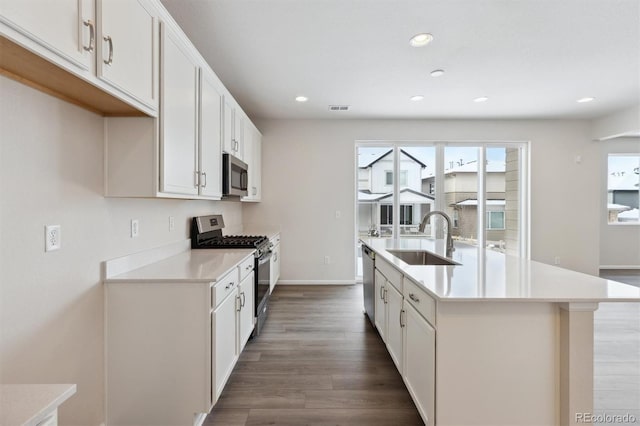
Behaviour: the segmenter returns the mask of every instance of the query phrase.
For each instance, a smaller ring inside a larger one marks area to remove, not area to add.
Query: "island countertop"
[[[425,250],[444,257],[445,249],[445,241],[425,238],[403,238],[399,239],[363,238],[362,243],[371,248],[374,252],[396,268],[406,277],[423,288],[439,301],[510,301],[591,303],[596,302],[640,302],[640,288],[542,263],[504,254],[488,249],[483,249],[459,242],[454,243],[455,248],[451,260],[460,264],[455,266],[443,265],[410,265],[393,255],[387,250]]]

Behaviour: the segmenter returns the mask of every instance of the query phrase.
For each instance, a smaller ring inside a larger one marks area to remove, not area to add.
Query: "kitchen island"
[[[409,265],[389,251],[425,250],[445,259],[445,241],[409,238],[396,240],[373,238],[361,240],[376,253],[375,291],[376,303],[375,323],[426,424],[444,426],[481,425],[581,425],[581,415],[593,413],[593,313],[601,302],[640,302],[640,288],[459,243],[451,258],[458,265]]]

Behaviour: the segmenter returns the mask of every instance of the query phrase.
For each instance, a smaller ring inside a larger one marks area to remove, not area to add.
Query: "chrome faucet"
[[[446,220],[447,224],[446,254],[446,258],[451,258],[452,254],[455,249],[453,245],[451,221],[450,217],[445,213],[441,211],[434,210],[429,212],[425,214],[418,228],[419,232],[424,233],[425,229],[430,217],[437,214],[442,216]]]

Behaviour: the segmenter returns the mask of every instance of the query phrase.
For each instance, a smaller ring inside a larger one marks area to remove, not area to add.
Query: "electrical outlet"
[[[131,221],[131,225],[130,229],[131,233],[130,234],[131,238],[137,238],[139,234],[139,220],[137,219],[132,219]]]
[[[329,265],[330,263],[330,256],[325,256],[324,259],[324,263],[325,265]]]
[[[45,252],[61,249],[61,225],[49,225],[45,227]]]
[[[556,265],[560,265],[560,258],[559,256],[555,256],[554,259],[554,264]]]
[[[335,218],[337,219],[341,218],[341,212],[340,210],[336,210],[335,213]]]
[[[169,216],[169,231],[171,232],[175,230],[175,220],[174,216]]]

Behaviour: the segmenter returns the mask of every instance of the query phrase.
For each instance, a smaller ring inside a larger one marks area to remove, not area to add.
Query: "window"
[[[459,212],[456,208],[454,211],[453,209],[453,218],[452,216],[453,225],[452,223],[453,228],[458,228],[459,226]]]
[[[407,187],[408,185],[408,171],[406,170],[401,170],[400,173],[400,186],[403,187]]]
[[[380,224],[383,225],[390,225],[393,223],[392,216],[393,210],[393,206],[391,205],[381,205],[380,208]]]
[[[407,187],[408,185],[408,171],[406,170],[401,170],[400,173],[400,186],[403,187]],[[388,185],[393,185],[393,172],[388,170],[386,171],[385,172],[385,184]]]
[[[487,214],[487,218],[486,222],[487,226],[487,229],[492,230],[501,230],[505,229],[505,213],[502,211],[488,211]]]
[[[385,184],[388,185],[393,185],[393,172],[391,171],[385,171]]]
[[[625,223],[639,223],[640,166],[640,155],[636,154],[609,154],[608,159],[607,192],[607,201],[608,223],[612,224]]]
[[[400,224],[403,225],[409,225],[413,224],[413,206],[411,205],[401,205],[400,208]]]

